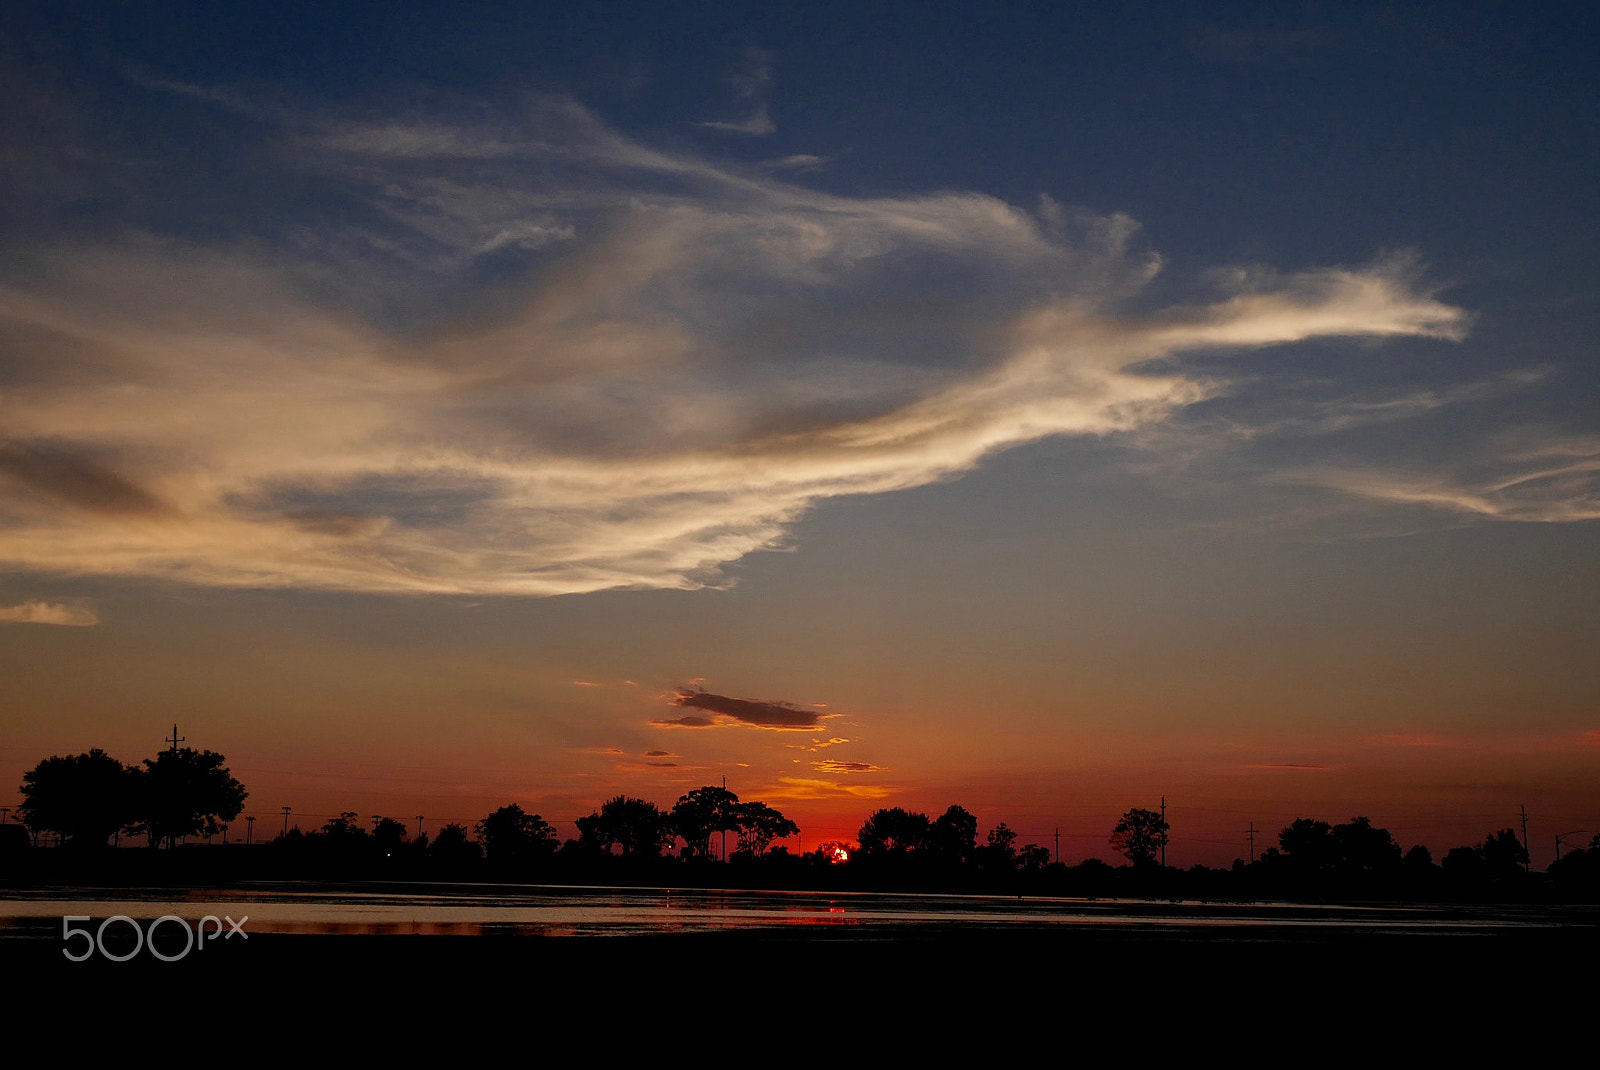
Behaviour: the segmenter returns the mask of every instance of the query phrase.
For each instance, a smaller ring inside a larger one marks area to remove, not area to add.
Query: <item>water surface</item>
[[[144,922],[171,914],[194,923],[205,915],[242,919],[249,933],[600,936],[817,927],[912,934],[920,928],[958,929],[1103,928],[1184,931],[1234,930],[1242,939],[1271,930],[1336,930],[1442,934],[1600,924],[1600,909],[1567,907],[1404,904],[1314,905],[1262,902],[1059,898],[865,892],[811,892],[518,885],[394,885],[328,886],[300,881],[205,889],[144,888],[0,890],[0,936],[60,929],[62,916],[75,915],[99,920],[119,914]]]

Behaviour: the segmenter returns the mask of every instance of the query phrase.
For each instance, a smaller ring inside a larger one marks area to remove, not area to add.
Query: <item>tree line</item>
[[[1024,843],[1003,821],[979,836],[979,821],[969,810],[954,804],[935,817],[897,807],[876,810],[860,825],[855,842],[825,841],[803,855],[775,843],[800,834],[800,827],[774,807],[710,785],[687,792],[668,808],[621,794],[576,821],[577,837],[563,841],[550,821],[512,802],[470,826],[448,823],[430,837],[392,817],[373,815],[367,825],[349,810],[307,833],[291,827],[268,844],[284,863],[340,866],[425,865],[435,872],[479,866],[505,874],[554,873],[610,865],[695,864],[717,859],[829,871],[831,879],[955,885],[1018,878],[1042,890],[1076,892],[1194,889],[1221,894],[1449,894],[1454,890],[1521,887],[1531,879],[1526,846],[1509,827],[1449,851],[1438,864],[1420,843],[1404,851],[1391,833],[1361,816],[1339,824],[1312,818],[1296,818],[1257,858],[1236,860],[1230,869],[1171,869],[1158,862],[1170,840],[1170,825],[1158,811],[1132,807],[1113,826],[1107,842],[1129,862],[1119,871],[1096,859],[1065,867],[1042,844]],[[44,759],[23,776],[17,824],[0,824],[0,851],[28,845],[27,834],[53,833],[76,854],[90,854],[124,834],[144,835],[150,847],[174,847],[188,837],[217,835],[239,816],[249,792],[230,773],[221,753],[174,746],[137,765],[125,765],[101,750]],[[1545,875],[1561,887],[1600,895],[1600,834],[1585,848],[1569,850]]]
[[[361,827],[354,812],[346,812],[307,835],[293,828],[273,842],[289,849],[350,855],[404,852],[462,864],[483,860],[500,869],[536,868],[558,859],[588,861],[614,856],[636,861],[658,860],[682,839],[681,859],[706,860],[713,856],[712,838],[719,833],[734,835],[733,859],[755,859],[767,855],[774,841],[799,834],[799,827],[777,810],[759,801],[741,802],[736,794],[722,787],[707,786],[688,792],[666,811],[646,800],[620,795],[575,822],[579,836],[562,842],[550,821],[513,803],[500,807],[469,828],[461,823],[447,823],[432,838],[422,833],[408,841],[404,823],[375,814],[370,831]]]

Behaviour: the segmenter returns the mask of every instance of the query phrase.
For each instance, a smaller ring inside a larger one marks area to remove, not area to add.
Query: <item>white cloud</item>
[[[827,157],[811,154],[793,154],[786,156],[773,158],[762,161],[761,167],[771,170],[812,171],[825,167],[830,161]]]
[[[1452,471],[1419,472],[1372,467],[1340,466],[1309,467],[1282,474],[1279,479],[1332,489],[1360,498],[1402,505],[1423,506],[1475,517],[1524,522],[1563,523],[1600,519],[1600,438],[1567,436],[1549,438],[1536,444],[1505,445]]]
[[[87,608],[34,601],[0,608],[0,623],[24,623],[66,626],[93,626],[100,622],[97,613]]]
[[[735,92],[737,105],[746,111],[745,117],[732,121],[706,121],[697,125],[726,132],[755,136],[771,134],[777,129],[769,114],[767,96],[772,80],[770,56],[763,50],[751,46],[745,50],[741,66],[730,80]]]
[[[785,541],[790,524],[824,499],[904,489],[962,475],[996,452],[1053,435],[1110,435],[1149,428],[1224,388],[1216,376],[1185,368],[1185,355],[1336,337],[1462,337],[1467,315],[1421,291],[1405,260],[1261,278],[1213,303],[1148,309],[1147,287],[1161,260],[1138,250],[1137,223],[1048,206],[1042,218],[980,193],[850,199],[628,141],[568,102],[543,102],[516,123],[322,123],[304,150],[328,186],[364,197],[387,222],[379,229],[332,229],[264,254],[149,240],[40,254],[50,269],[0,287],[7,377],[0,380],[0,564],[31,571],[142,575],[206,585],[534,594],[718,584],[722,565]],[[387,329],[356,312],[373,293],[396,295],[429,312],[423,328]],[[494,286],[469,284],[484,256],[523,256]]]

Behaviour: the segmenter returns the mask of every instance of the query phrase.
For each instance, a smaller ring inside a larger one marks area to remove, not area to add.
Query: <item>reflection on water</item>
[[[494,933],[555,936],[649,934],[803,927],[863,927],[876,932],[907,927],[1126,926],[1165,929],[1232,928],[1301,927],[1443,932],[1595,922],[1600,919],[1593,911],[1557,918],[1542,908],[1409,905],[1317,906],[1276,903],[1073,899],[929,894],[743,891],[537,886],[435,885],[356,890],[295,883],[220,889],[60,889],[44,892],[0,891],[0,934],[58,926],[64,914],[101,919],[118,913],[143,921],[170,914],[194,921],[207,914],[247,917],[249,933],[475,935]]]

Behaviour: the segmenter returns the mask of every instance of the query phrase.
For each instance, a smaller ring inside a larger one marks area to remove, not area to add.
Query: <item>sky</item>
[[[1439,854],[1528,817],[1536,865],[1569,830],[1600,829],[1600,270],[1595,12],[1580,6],[860,4],[7,5],[0,45],[0,780],[13,785],[41,757],[101,747],[129,762],[154,754],[170,731],[227,755],[266,831],[354,812],[469,823],[513,800],[574,835],[573,821],[617,793],[669,804],[707,782],[777,805],[802,825],[804,845],[848,838],[874,808],[963,806],[1073,860],[1101,856],[1120,812],[1167,802],[1174,864],[1227,864],[1298,816],[1371,819]]]

